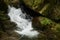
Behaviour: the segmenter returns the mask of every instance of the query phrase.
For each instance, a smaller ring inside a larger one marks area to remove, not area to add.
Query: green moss
[[[60,31],[60,24],[57,24],[56,27],[56,29],[59,33]]]
[[[42,20],[41,23],[41,24],[45,25],[53,23],[52,22],[52,21],[46,18]]]

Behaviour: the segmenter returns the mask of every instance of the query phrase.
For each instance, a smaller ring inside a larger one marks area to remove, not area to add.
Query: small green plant
[[[41,24],[45,25],[50,24],[51,24],[52,21],[46,18],[42,20],[41,19]]]

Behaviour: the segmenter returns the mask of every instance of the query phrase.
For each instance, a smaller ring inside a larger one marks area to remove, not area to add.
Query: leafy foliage
[[[42,20],[41,23],[42,24],[44,25],[51,24],[52,21],[46,18]]]

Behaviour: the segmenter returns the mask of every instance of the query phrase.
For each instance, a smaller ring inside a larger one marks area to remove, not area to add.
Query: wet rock
[[[4,1],[5,0],[0,0],[0,11],[5,11],[3,12],[7,13],[8,6],[7,5]]]

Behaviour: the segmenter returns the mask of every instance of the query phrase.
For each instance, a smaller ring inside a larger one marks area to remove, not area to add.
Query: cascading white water
[[[26,15],[26,13],[23,14],[22,10],[20,9],[22,8],[17,8],[17,9],[14,7],[8,6],[8,16],[10,17],[10,21],[16,23],[18,28],[21,30],[16,30],[14,31],[23,36],[33,37],[36,37],[39,33],[35,30],[33,30],[32,25],[31,19],[30,21],[27,19],[25,19]]]

